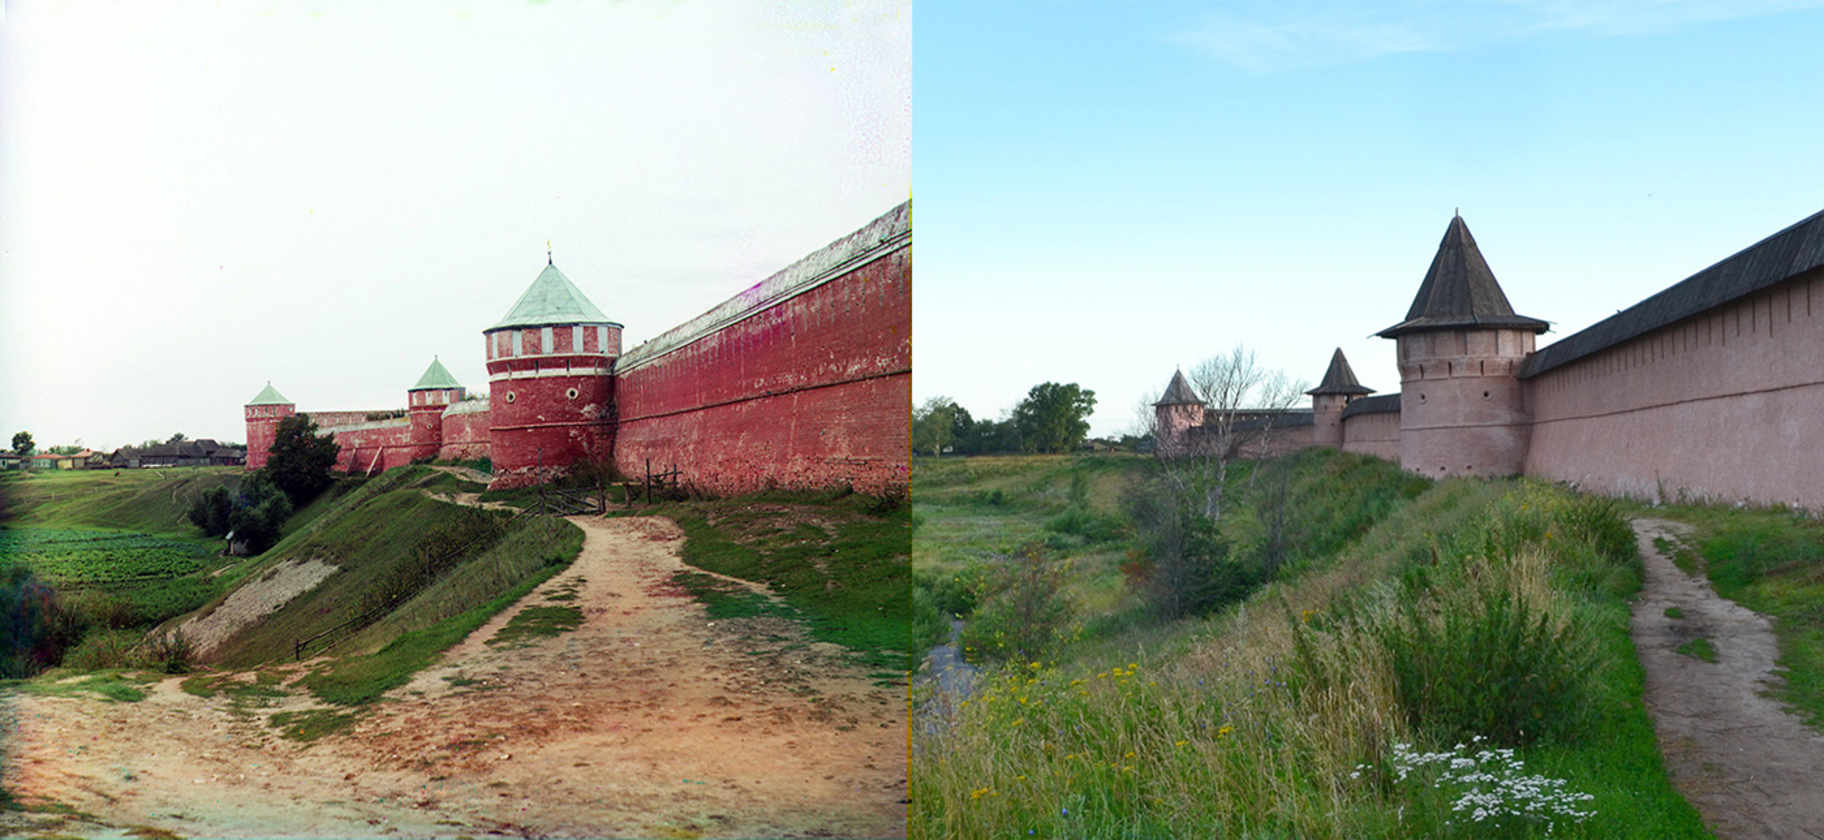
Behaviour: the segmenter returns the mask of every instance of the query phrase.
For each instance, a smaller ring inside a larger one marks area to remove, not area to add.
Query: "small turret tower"
[[[422,458],[435,458],[441,446],[442,413],[449,405],[462,401],[466,391],[435,355],[433,361],[414,386],[408,389],[408,414],[411,423],[410,440],[410,458],[414,460]]]
[[[1372,393],[1372,389],[1362,386],[1356,378],[1340,347],[1335,350],[1322,380],[1317,387],[1306,392],[1313,399],[1313,445],[1340,448],[1343,444],[1342,411],[1356,397]]]
[[[278,393],[269,380],[265,387],[244,406],[247,450],[245,467],[250,470],[259,469],[267,463],[271,447],[276,439],[276,429],[281,420],[296,413],[295,404]]]
[[[621,350],[622,325],[608,319],[547,257],[548,264],[500,322],[484,330],[490,386],[490,434],[495,488],[536,484],[577,461],[606,457],[611,450],[613,402],[611,372]]]
[[[1155,448],[1161,457],[1178,457],[1189,453],[1189,430],[1204,424],[1205,405],[1183,376],[1182,371],[1177,370],[1163,395],[1154,405],[1156,421]]]
[[[1535,336],[1549,329],[1547,322],[1515,313],[1460,215],[1452,219],[1405,319],[1377,334],[1397,341],[1397,357],[1402,379],[1400,461],[1406,470],[1434,477],[1461,475],[1509,475],[1523,471],[1530,419],[1516,375],[1525,357],[1534,350]]]

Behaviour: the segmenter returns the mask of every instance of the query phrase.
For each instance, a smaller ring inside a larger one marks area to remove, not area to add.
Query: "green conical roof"
[[[506,327],[585,323],[615,324],[560,271],[549,263],[517,301],[503,319],[488,329],[498,329]]]
[[[413,387],[407,390],[453,388],[463,387],[435,356],[433,361]]]
[[[245,405],[291,405],[295,403],[278,393],[269,380],[263,390]]]

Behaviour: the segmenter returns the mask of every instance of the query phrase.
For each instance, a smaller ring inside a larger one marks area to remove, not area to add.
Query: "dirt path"
[[[1646,567],[1646,587],[1632,615],[1632,635],[1646,674],[1645,697],[1672,780],[1720,838],[1824,838],[1824,794],[1820,794],[1820,780],[1824,778],[1824,736],[1806,726],[1763,693],[1780,679],[1773,672],[1779,649],[1767,618],[1716,595],[1706,581],[1685,574],[1653,544],[1656,536],[1675,540],[1689,533],[1689,525],[1645,518],[1632,522]],[[1681,645],[1697,637],[1709,638],[1718,655],[1712,664],[1675,651]],[[1680,619],[1666,615],[1668,607],[1682,612]]]
[[[352,730],[305,745],[280,739],[263,715],[313,704],[298,690],[278,707],[237,712],[226,699],[195,698],[167,679],[140,703],[28,696],[12,698],[18,727],[7,765],[6,787],[20,798],[59,801],[113,826],[150,825],[188,836],[758,836],[903,836],[906,724],[903,689],[876,687],[835,648],[805,641],[799,626],[776,618],[710,622],[700,606],[669,584],[682,534],[669,520],[575,518],[588,535],[577,562],[463,641],[372,710]],[[487,644],[518,610],[538,606],[579,606],[585,619],[578,629],[515,647]],[[101,831],[92,823],[66,822],[57,831]]]

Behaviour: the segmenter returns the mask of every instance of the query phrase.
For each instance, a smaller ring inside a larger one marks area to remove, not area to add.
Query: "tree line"
[[[965,408],[947,396],[934,396],[913,411],[912,446],[916,454],[931,455],[956,454],[961,455],[1071,452],[1085,444],[1089,428],[1088,419],[1097,403],[1094,391],[1073,383],[1046,382],[1033,386],[1017,406],[1000,419],[977,419]]]

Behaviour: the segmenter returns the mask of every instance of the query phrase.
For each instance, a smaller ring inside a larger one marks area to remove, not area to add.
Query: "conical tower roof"
[[[448,370],[443,366],[438,358],[434,357],[433,361],[414,386],[407,390],[458,388],[463,387]]]
[[[1360,395],[1372,393],[1372,389],[1362,386],[1356,378],[1340,347],[1335,350],[1321,384],[1305,393],[1309,395]]]
[[[279,394],[268,380],[265,387],[250,401],[245,405],[296,405],[292,401]]]
[[[1435,256],[1404,321],[1378,333],[1381,337],[1392,338],[1402,334],[1423,330],[1477,326],[1524,328],[1543,333],[1550,327],[1545,321],[1515,314],[1462,218],[1456,215],[1451,221]]]
[[[488,329],[566,324],[602,324],[621,325],[612,321],[583,294],[554,264],[549,263],[516,302],[503,319]]]
[[[1175,372],[1165,393],[1155,405],[1163,405],[1202,404],[1202,400],[1198,398],[1180,370]]]

